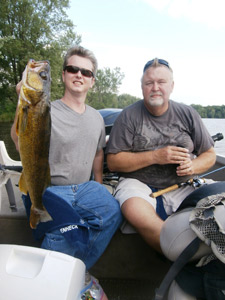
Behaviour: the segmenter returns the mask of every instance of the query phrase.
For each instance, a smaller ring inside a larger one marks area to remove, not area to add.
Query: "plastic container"
[[[14,245],[0,245],[0,299],[21,300],[51,300],[76,300],[80,299],[80,291],[84,288],[85,274],[85,266],[82,261],[65,254],[53,251],[30,247]]]

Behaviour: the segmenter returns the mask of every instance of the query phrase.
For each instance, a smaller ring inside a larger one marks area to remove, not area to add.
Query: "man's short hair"
[[[93,68],[92,72],[93,71],[95,77],[97,71],[98,65],[97,60],[92,51],[89,50],[84,48],[81,46],[76,45],[76,46],[71,47],[67,52],[65,56],[63,66],[63,70],[64,70],[68,63],[69,58],[74,55],[75,55],[89,59],[92,62]]]

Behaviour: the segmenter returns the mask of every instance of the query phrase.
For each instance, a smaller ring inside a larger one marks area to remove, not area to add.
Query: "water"
[[[215,149],[216,153],[221,155],[225,156],[225,123],[225,119],[206,119],[202,118],[203,122],[207,128],[210,134],[210,135],[214,135],[218,133],[222,133],[224,137],[224,139],[223,139],[220,141],[215,142]]]
[[[225,156],[225,119],[202,119],[210,134],[210,135],[214,135],[218,133],[222,133],[224,137],[224,139],[215,143],[215,149],[216,153]],[[0,121],[0,140],[2,140],[5,142],[6,148],[8,152],[10,157],[15,160],[20,160],[19,155],[15,148],[14,144],[11,139],[10,135],[10,131],[12,124],[10,123],[1,123]]]

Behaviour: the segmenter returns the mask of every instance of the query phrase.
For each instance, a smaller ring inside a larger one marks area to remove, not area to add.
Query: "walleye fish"
[[[19,182],[20,191],[25,194],[29,193],[32,205],[30,212],[30,227],[34,229],[39,222],[45,222],[53,220],[43,205],[42,200],[42,196],[45,190],[50,184],[50,169],[48,160],[49,156],[49,151],[51,127],[50,106],[50,84],[51,80],[50,75],[50,66],[48,61],[38,61],[30,60],[27,65],[23,75],[21,88],[19,97],[18,114],[16,130],[18,137],[20,156],[23,168],[23,170]]]

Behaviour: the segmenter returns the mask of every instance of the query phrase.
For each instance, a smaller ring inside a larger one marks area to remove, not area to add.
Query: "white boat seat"
[[[17,176],[21,174],[17,172],[5,170],[3,172],[0,168],[0,210],[1,212],[2,194],[2,190],[3,186],[5,186],[7,193],[10,205],[10,207],[12,211],[16,211],[16,204],[14,190],[12,184],[11,178],[16,175]],[[22,166],[21,162],[19,161],[14,160],[9,157],[4,141],[0,141],[0,164],[3,166]]]

